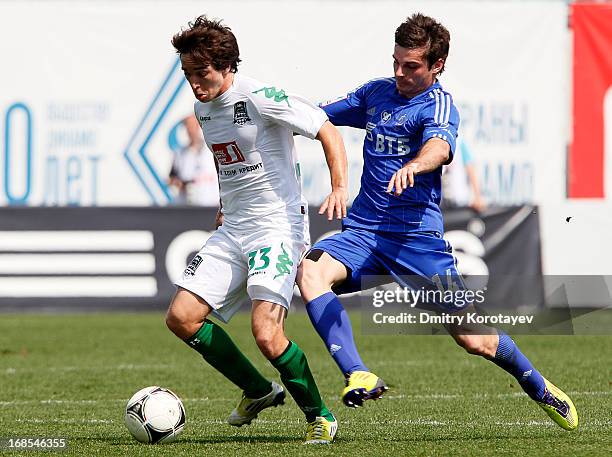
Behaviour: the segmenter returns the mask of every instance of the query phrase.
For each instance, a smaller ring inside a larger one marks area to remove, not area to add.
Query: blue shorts
[[[377,285],[377,276],[381,280],[378,284],[388,282],[391,275],[401,286],[414,289],[434,287],[441,283],[446,290],[451,280],[453,288],[465,289],[463,281],[456,267],[456,260],[452,253],[452,248],[439,232],[383,233],[348,227],[339,233],[318,242],[311,248],[325,251],[349,269],[346,281],[334,288],[334,292],[341,294],[359,291]],[[437,310],[456,312],[465,306],[437,304]]]

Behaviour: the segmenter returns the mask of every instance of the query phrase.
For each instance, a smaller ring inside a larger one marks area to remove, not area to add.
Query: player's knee
[[[305,259],[300,265],[297,273],[296,282],[299,288],[302,293],[313,289],[317,289],[323,287],[331,287],[332,283],[325,275],[324,269],[319,265],[311,260]]]
[[[205,308],[190,294],[185,291],[179,291],[173,299],[167,311],[165,318],[166,327],[177,336],[182,339],[188,338],[196,332],[205,318],[207,313]]]
[[[183,329],[184,325],[184,321],[182,321],[178,315],[173,311],[171,306],[167,312],[165,318],[165,323],[168,329],[175,334],[181,333]]]
[[[270,327],[268,328],[260,328],[253,331],[254,338],[257,345],[263,355],[270,360],[274,359],[280,356],[287,346],[287,340],[282,330],[274,327]]]
[[[190,336],[188,334],[193,324],[188,317],[188,315],[175,307],[171,305],[168,310],[165,317],[165,322],[167,327],[171,331],[176,335],[182,338]]]
[[[255,338],[256,343],[261,352],[267,357],[273,350],[273,342],[274,338],[269,334],[257,334]]]

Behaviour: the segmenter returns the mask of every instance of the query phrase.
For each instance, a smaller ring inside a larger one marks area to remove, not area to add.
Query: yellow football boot
[[[575,430],[578,426],[578,416],[575,406],[570,397],[553,384],[544,378],[546,388],[543,400],[536,403],[548,414],[550,418],[567,431]]]
[[[364,401],[369,400],[375,400],[381,398],[388,388],[382,379],[373,373],[365,371],[353,371],[346,382],[346,386],[342,393],[342,399],[345,405],[351,407],[357,407],[362,406]]]

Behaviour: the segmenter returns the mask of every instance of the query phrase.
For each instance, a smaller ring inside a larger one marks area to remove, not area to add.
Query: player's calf
[[[529,396],[539,402],[543,397],[545,390],[544,379],[527,358],[521,352],[512,339],[506,333],[493,329],[489,329],[495,333],[484,335],[477,335],[468,333],[465,328],[461,334],[456,326],[448,328],[456,342],[471,354],[479,355],[491,361],[514,377]]]
[[[495,356],[498,345],[498,339],[497,335],[467,335],[459,334],[453,336],[458,345],[464,348],[469,353],[473,355],[478,355],[489,359]]]
[[[275,386],[263,376],[240,350],[221,326],[205,319],[210,311],[210,307],[200,298],[183,289],[179,289],[172,301],[166,316],[166,323],[169,328],[190,347],[202,355],[207,362],[243,391],[243,397],[238,407],[228,419],[232,425],[242,425],[251,421],[262,409],[282,403],[284,396],[284,390],[280,387],[275,390]],[[242,414],[246,408],[250,411]],[[248,408],[252,403],[256,405]]]
[[[566,430],[575,430],[578,425],[578,415],[575,406],[569,396],[544,378],[519,349],[515,342],[507,334],[498,330],[495,334],[487,335],[471,335],[452,333],[455,340],[470,353],[482,356],[490,360],[513,376],[526,393],[560,426]]]
[[[363,362],[359,354],[354,341],[350,319],[337,297],[331,290],[332,286],[340,283],[346,279],[348,274],[347,268],[340,262],[321,250],[313,249],[301,263],[297,278],[297,282],[304,300],[309,317],[315,329],[325,344],[332,357],[345,377],[347,384],[341,395],[345,404],[352,407],[361,406],[365,400],[380,398],[387,388],[382,380],[370,372]]]
[[[284,334],[284,319],[287,311],[283,306],[262,300],[253,300],[252,329],[257,345],[278,371],[283,383],[305,415],[309,426],[318,417],[322,417],[331,422],[335,422],[335,418],[327,408],[323,401],[309,366],[305,355],[296,343],[289,341]]]

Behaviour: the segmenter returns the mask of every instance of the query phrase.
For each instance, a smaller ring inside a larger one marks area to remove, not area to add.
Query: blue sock
[[[510,336],[498,330],[499,336],[499,343],[495,357],[491,360],[499,366],[515,377],[525,392],[534,400],[542,400],[546,386],[543,378],[540,373],[536,370],[528,359],[523,355]]]
[[[344,375],[347,376],[354,371],[369,371],[362,361],[358,353],[353,337],[351,323],[349,318],[338,298],[333,292],[327,292],[306,304],[307,311],[311,321],[315,329],[324,342],[334,360]]]

